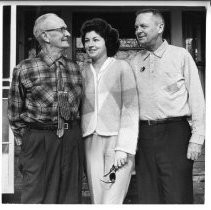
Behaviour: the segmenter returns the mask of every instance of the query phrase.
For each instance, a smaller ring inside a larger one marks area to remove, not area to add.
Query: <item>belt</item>
[[[52,124],[36,123],[29,123],[28,126],[30,129],[45,130],[57,130],[58,126],[57,124]],[[73,126],[77,124],[79,125],[80,120],[79,122],[79,120],[75,120],[70,122],[65,122],[64,124],[64,128],[65,130],[69,130],[73,128]]]
[[[181,121],[185,121],[187,120],[187,116],[183,116],[181,117],[173,117],[161,119],[155,120],[140,120],[140,125],[149,125],[149,126],[151,125],[164,124],[168,123]]]

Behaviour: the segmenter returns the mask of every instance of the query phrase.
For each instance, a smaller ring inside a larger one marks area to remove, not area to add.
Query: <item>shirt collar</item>
[[[144,60],[150,55],[150,52],[146,50],[144,50],[141,52]]]
[[[41,50],[39,54],[39,56],[50,68],[56,61],[60,61],[64,66],[65,64],[65,59],[63,55],[59,58],[56,58],[46,53],[42,50]]]
[[[164,42],[160,45],[158,49],[153,52],[154,54],[155,55],[160,58],[162,57],[162,56],[166,50],[168,46],[168,43],[165,39]]]
[[[151,53],[160,58],[162,57],[168,46],[169,45],[167,41],[165,39],[164,41],[158,48],[158,49],[153,52],[147,51],[148,50],[143,50],[142,54],[144,61],[150,54]]]

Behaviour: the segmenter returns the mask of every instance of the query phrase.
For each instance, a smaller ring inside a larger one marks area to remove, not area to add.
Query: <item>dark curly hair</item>
[[[85,37],[86,33],[93,31],[94,31],[98,34],[103,38],[104,38],[107,51],[107,56],[110,57],[114,56],[117,52],[120,46],[119,35],[117,29],[111,27],[111,25],[109,24],[104,20],[100,18],[93,18],[95,19],[88,20],[84,22],[81,28],[81,35],[83,46],[85,46]]]

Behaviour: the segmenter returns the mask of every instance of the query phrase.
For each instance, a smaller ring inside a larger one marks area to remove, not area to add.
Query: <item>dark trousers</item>
[[[188,144],[191,134],[190,126],[187,121],[181,121],[179,122],[171,122],[166,124],[150,125],[140,125],[138,149],[136,157],[136,173],[138,192],[139,202],[143,204],[189,204],[193,203],[193,184],[192,179],[193,161],[186,158]]]
[[[60,139],[56,136],[56,131],[30,129],[25,135],[23,139],[22,150],[20,156],[20,165],[23,176],[23,189],[21,197],[21,203],[31,203],[66,204],[70,203],[75,204],[81,202],[82,160],[83,153],[82,152],[83,148],[82,143],[80,124],[76,122],[70,130],[65,130],[64,136]]]

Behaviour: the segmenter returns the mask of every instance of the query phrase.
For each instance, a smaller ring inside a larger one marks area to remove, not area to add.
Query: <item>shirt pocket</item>
[[[180,71],[180,69],[176,68],[168,68],[170,69],[165,69],[160,76],[162,78],[161,81],[161,89],[166,93],[170,94],[174,94],[178,92],[181,88],[184,83],[184,78]]]
[[[174,94],[180,91],[184,85],[184,80],[181,76],[181,78],[179,78],[176,80],[170,82],[163,87],[163,89],[166,93],[170,94]]]
[[[179,90],[179,86],[178,86],[177,82],[174,82],[174,83],[167,85],[164,89],[166,92],[174,94],[172,93],[174,93],[178,91]]]

